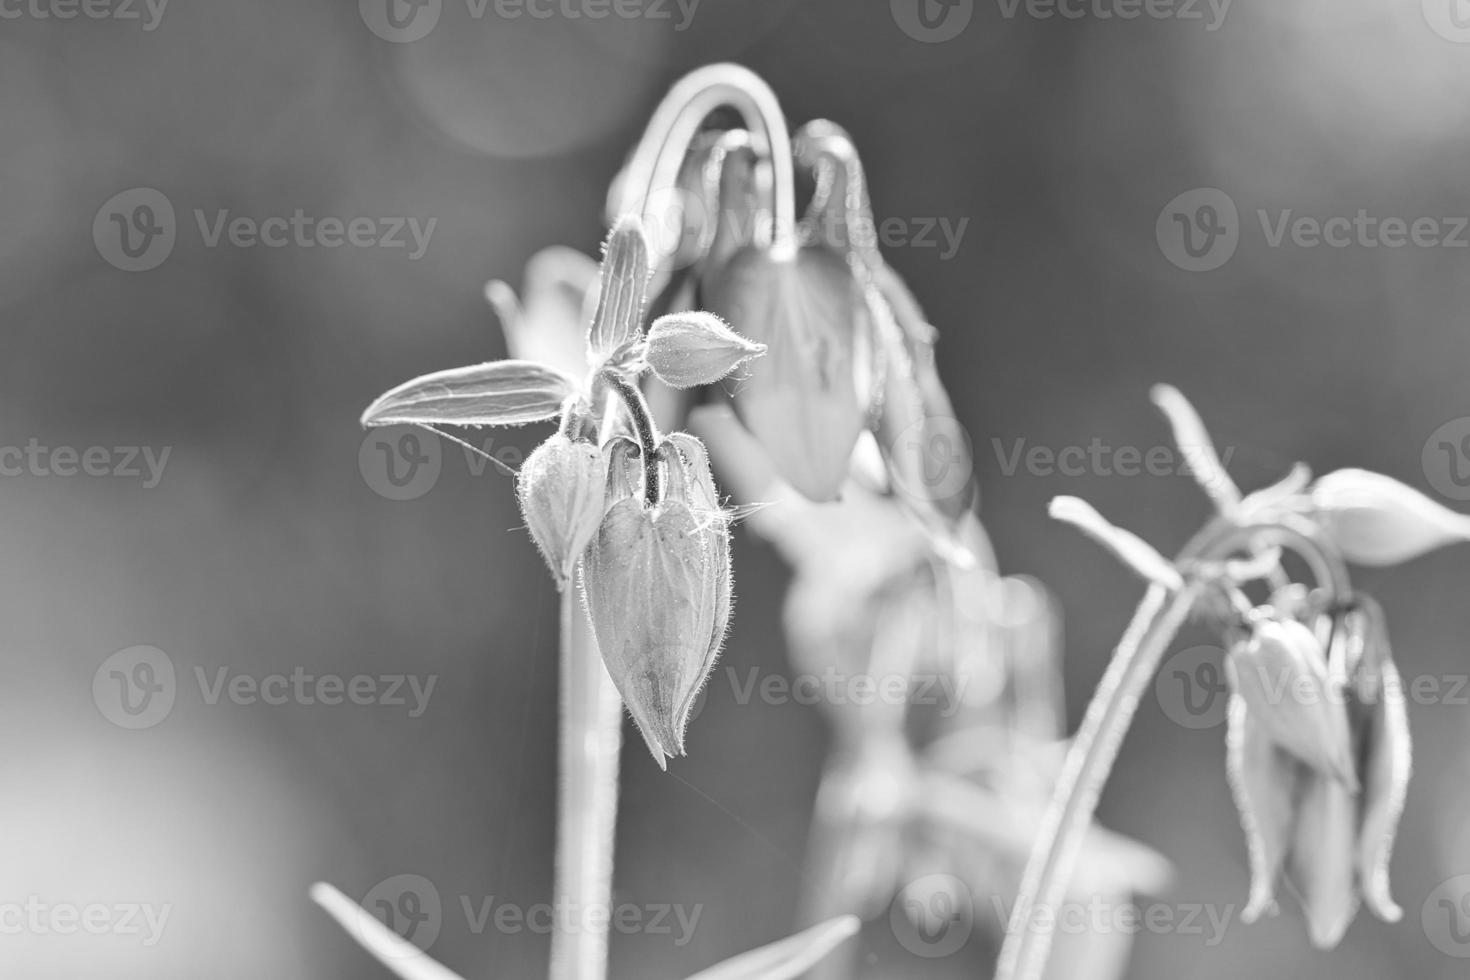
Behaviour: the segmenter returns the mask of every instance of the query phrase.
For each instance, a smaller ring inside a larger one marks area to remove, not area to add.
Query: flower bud
[[[1470,540],[1470,517],[1451,511],[1417,491],[1389,477],[1358,469],[1343,469],[1324,476],[1313,485],[1311,496],[1320,516],[1341,552],[1349,561],[1366,566],[1385,566],[1401,563],[1448,544]]]
[[[763,353],[765,346],[750,341],[733,331],[714,315],[701,312],[686,312],[660,317],[651,324],[647,336],[646,361],[653,371],[666,385],[682,389],[715,383],[724,378],[746,361]]]
[[[802,248],[790,259],[775,258],[765,249],[746,247],[713,273],[705,285],[704,304],[745,336],[768,347],[769,355],[755,365],[734,396],[735,411],[768,453],[780,474],[799,491],[816,502],[834,499],[846,477],[853,448],[865,423],[865,407],[858,392],[868,384],[858,376],[868,368],[866,315],[854,276],[841,258],[818,248]]]
[[[1319,949],[1330,949],[1338,944],[1356,913],[1360,901],[1355,880],[1355,863],[1358,814],[1356,796],[1340,782],[1309,771],[1304,778],[1288,864],[1288,874],[1298,890],[1307,920],[1309,937]]]
[[[539,445],[524,462],[518,475],[517,488],[521,510],[532,537],[547,562],[559,590],[564,588],[574,572],[578,560],[596,533],[603,516],[607,471],[604,455],[590,441],[573,441],[560,432]]]
[[[1349,691],[1353,695],[1363,787],[1356,865],[1365,902],[1375,915],[1387,922],[1397,922],[1403,913],[1391,896],[1388,865],[1405,801],[1412,762],[1412,749],[1404,688],[1392,658],[1382,612],[1375,600],[1359,595],[1353,607],[1343,614],[1339,631],[1347,648]]]
[[[585,601],[604,663],[656,761],[665,768],[666,758],[684,754],[683,735],[694,700],[712,667],[728,621],[730,606],[730,576],[728,532],[723,514],[707,512],[702,505],[699,477],[689,475],[689,464],[665,442],[666,487],[663,499],[652,507],[637,493],[613,503],[585,554],[582,577]]]
[[[1249,723],[1261,726],[1277,745],[1311,767],[1342,782],[1352,792],[1358,787],[1343,691],[1332,689],[1320,644],[1310,630],[1299,622],[1267,620],[1257,625],[1251,636],[1233,646],[1227,658],[1227,671],[1233,691],[1249,706]]]

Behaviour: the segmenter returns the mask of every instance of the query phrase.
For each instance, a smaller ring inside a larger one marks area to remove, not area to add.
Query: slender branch
[[[560,632],[559,778],[554,897],[557,908],[568,910],[553,919],[550,980],[605,980],[607,971],[608,919],[606,912],[610,907],[621,741],[621,701],[601,659],[591,628],[574,589],[561,593]]]

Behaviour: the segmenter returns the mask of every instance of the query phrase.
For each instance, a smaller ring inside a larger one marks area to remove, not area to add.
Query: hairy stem
[[[568,913],[554,917],[550,974],[551,980],[606,980],[608,933],[606,910],[610,908],[621,738],[621,701],[601,659],[591,628],[575,590],[569,589],[561,593],[560,630],[559,773],[554,902]]]

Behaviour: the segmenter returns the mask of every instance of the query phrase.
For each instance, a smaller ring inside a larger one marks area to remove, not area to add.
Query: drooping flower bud
[[[1360,469],[1343,469],[1323,476],[1312,486],[1311,498],[1335,543],[1349,561],[1366,566],[1385,566],[1401,563],[1448,544],[1470,541],[1470,517],[1447,509],[1416,490],[1389,477]]]
[[[716,316],[701,312],[686,312],[660,317],[650,325],[647,336],[645,357],[650,368],[667,385],[680,389],[712,384],[724,378],[746,361],[763,353],[766,348],[735,333]]]
[[[792,258],[777,258],[765,249],[750,246],[738,252],[705,283],[704,304],[746,337],[766,346],[770,355],[754,365],[733,399],[738,416],[762,444],[783,477],[808,498],[821,502],[834,499],[847,475],[850,456],[865,423],[865,406],[859,395],[859,376],[868,371],[866,312],[851,271],[838,255],[816,248],[800,248]]]
[[[667,441],[664,445],[665,492],[652,506],[642,494],[628,495],[611,506],[585,554],[582,571],[585,602],[606,667],[657,762],[665,768],[666,758],[684,754],[683,736],[692,705],[713,664],[729,615],[729,567],[728,534],[723,515],[706,513],[694,491],[700,481],[690,477],[684,458]]]
[[[1339,781],[1308,770],[1304,777],[1288,863],[1288,872],[1300,895],[1312,943],[1320,949],[1336,947],[1356,913],[1360,901],[1355,880],[1356,869],[1354,860],[1357,838],[1358,812],[1356,796]]]
[[[517,491],[522,513],[532,537],[545,559],[560,591],[574,574],[577,563],[602,521],[607,480],[607,464],[603,454],[592,442],[572,439],[559,431],[537,447],[524,462],[518,474]]]
[[[1328,676],[1327,663],[1319,642],[1307,627],[1296,621],[1265,620],[1257,625],[1249,637],[1234,645],[1227,658],[1227,670],[1233,691],[1249,705],[1251,722],[1264,727],[1273,741],[1298,759],[1356,792],[1358,784],[1343,692],[1334,688]]]
[[[1404,687],[1393,661],[1382,611],[1374,599],[1359,595],[1341,617],[1338,633],[1342,638],[1361,765],[1363,787],[1356,864],[1363,897],[1372,912],[1384,921],[1396,922],[1403,912],[1391,897],[1388,866],[1405,800],[1412,764],[1412,748]]]
[[[1249,854],[1251,883],[1248,902],[1241,919],[1248,924],[1276,911],[1275,886],[1291,845],[1291,836],[1295,820],[1295,793],[1304,767],[1275,745],[1263,726],[1255,723],[1247,703],[1240,695],[1232,695],[1229,707],[1227,738],[1227,774],[1245,834]]]

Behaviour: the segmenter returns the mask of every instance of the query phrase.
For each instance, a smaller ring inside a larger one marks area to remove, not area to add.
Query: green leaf
[[[427,374],[396,387],[375,400],[364,413],[361,422],[366,427],[406,424],[431,425],[447,424],[469,426],[488,425],[515,426],[556,417],[564,401],[578,389],[574,381],[562,372],[533,361],[503,360]]]

